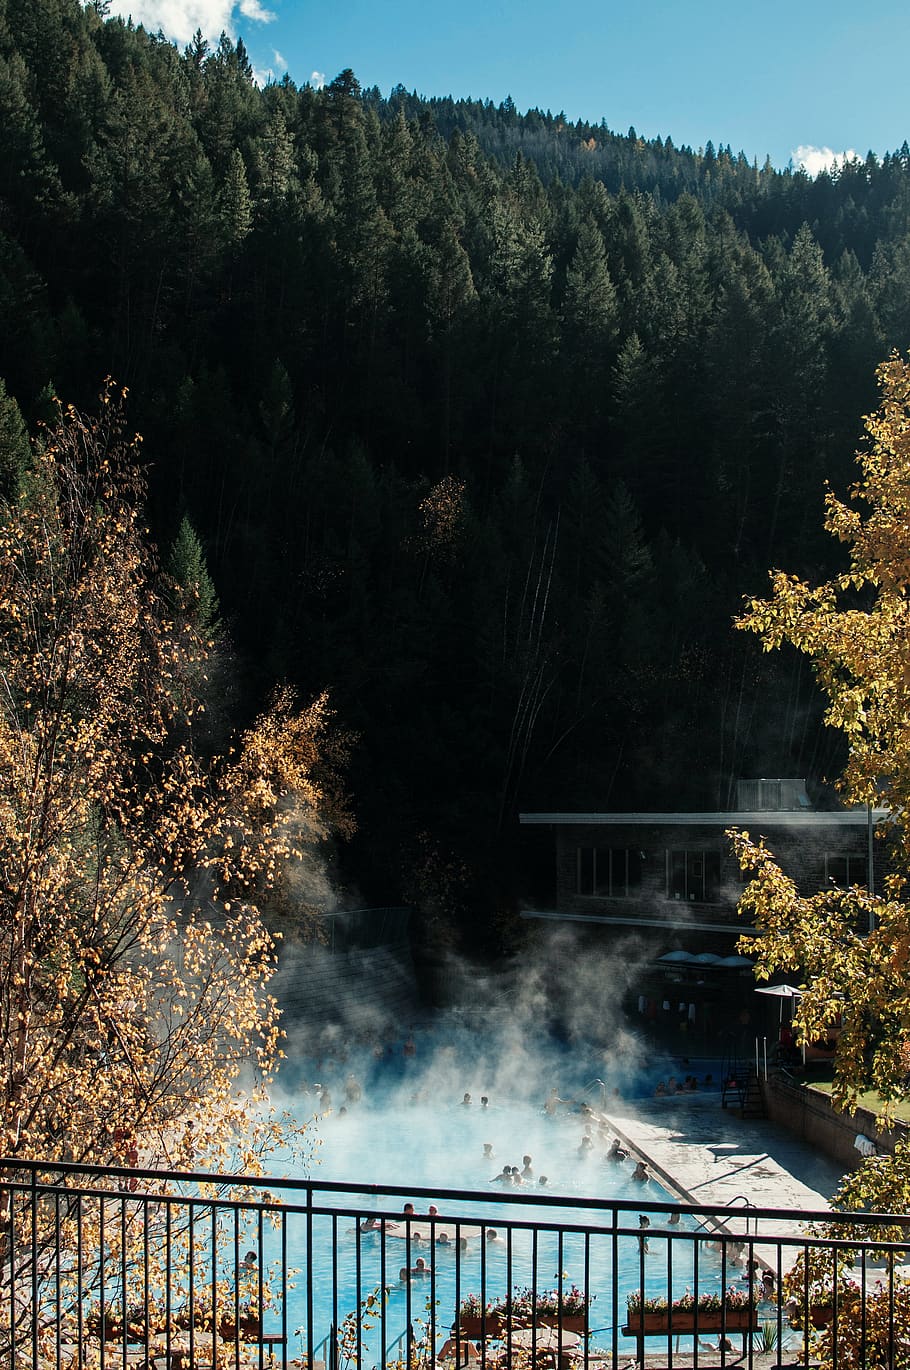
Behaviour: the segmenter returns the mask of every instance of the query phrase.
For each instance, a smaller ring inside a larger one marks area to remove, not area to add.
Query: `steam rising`
[[[584,935],[562,925],[501,973],[487,973],[452,959],[441,977],[453,990],[458,1004],[428,1016],[412,1004],[394,1017],[380,993],[389,983],[388,948],[364,953],[362,974],[345,999],[336,999],[333,1020],[307,1012],[307,988],[329,973],[333,956],[324,948],[297,949],[283,959],[275,992],[290,1009],[285,1021],[287,1061],[278,1078],[279,1103],[300,1118],[313,1118],[326,1140],[326,1178],[342,1178],[337,1165],[348,1141],[353,1152],[372,1143],[378,1163],[382,1137],[399,1148],[412,1120],[425,1183],[469,1183],[448,1174],[431,1173],[433,1155],[451,1156],[453,1129],[472,1159],[471,1182],[485,1189],[498,1167],[483,1159],[483,1141],[492,1142],[497,1161],[521,1165],[523,1152],[534,1153],[552,1122],[544,1113],[545,1100],[554,1088],[571,1116],[571,1152],[562,1149],[563,1193],[576,1186],[568,1181],[584,1126],[583,1103],[608,1111],[640,1088],[643,1069],[667,1073],[666,1067],[626,1024],[621,1005],[627,990],[635,991],[645,954],[638,939],[622,939],[609,949],[593,948]],[[419,1183],[414,1157],[399,1152],[382,1173],[363,1174],[365,1181]],[[517,1107],[524,1133],[508,1131],[505,1114]],[[547,1169],[545,1154],[537,1164]]]

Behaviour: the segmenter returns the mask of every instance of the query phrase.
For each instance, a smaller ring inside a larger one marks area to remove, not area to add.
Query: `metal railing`
[[[809,1366],[825,1353],[837,1366],[910,1365],[910,1286],[901,1267],[910,1241],[910,1225],[902,1215],[795,1213],[786,1210],[583,1199],[516,1190],[496,1193],[342,1184],[320,1179],[275,1179],[15,1161],[0,1162],[0,1365],[15,1370],[190,1370],[297,1365],[307,1370],[459,1365],[476,1352],[477,1366],[580,1367],[642,1359],[652,1336],[671,1367],[674,1355],[693,1366],[751,1364],[762,1348],[786,1348],[789,1363]],[[732,1334],[742,1335],[742,1351],[733,1352]]]

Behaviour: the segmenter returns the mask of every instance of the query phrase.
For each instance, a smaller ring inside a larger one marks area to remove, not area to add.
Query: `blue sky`
[[[835,153],[895,150],[910,134],[906,68],[910,39],[910,4],[884,0],[866,10],[839,0],[768,0],[750,6],[718,0],[595,0],[591,6],[560,7],[544,0],[462,0],[445,4],[414,0],[114,0],[110,7],[183,44],[198,26],[212,39],[223,29],[244,40],[260,80],[288,72],[297,83],[327,81],[349,66],[365,86],[377,85],[385,94],[398,82],[423,94],[487,97],[498,103],[510,94],[520,110],[536,106],[626,131],[632,124],[644,137],[671,135],[675,143],[701,147],[709,139],[782,167],[792,158],[813,170]]]

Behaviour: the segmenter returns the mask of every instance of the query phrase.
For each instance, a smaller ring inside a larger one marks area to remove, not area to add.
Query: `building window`
[[[857,885],[867,887],[867,859],[865,855],[849,854],[825,854],[825,883],[832,883],[844,889]]]
[[[720,852],[675,849],[667,851],[667,895],[669,899],[702,902],[718,902],[720,895]]]
[[[601,847],[579,847],[577,851],[577,894],[584,896],[611,897],[630,897],[638,894],[641,888],[645,854],[637,849]]]

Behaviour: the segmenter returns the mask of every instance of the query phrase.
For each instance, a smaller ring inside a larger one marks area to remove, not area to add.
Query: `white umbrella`
[[[780,1021],[782,1021],[783,1003],[785,999],[793,1000],[802,996],[804,992],[800,989],[787,984],[776,985],[757,988],[755,993],[776,997],[780,1000]]]

